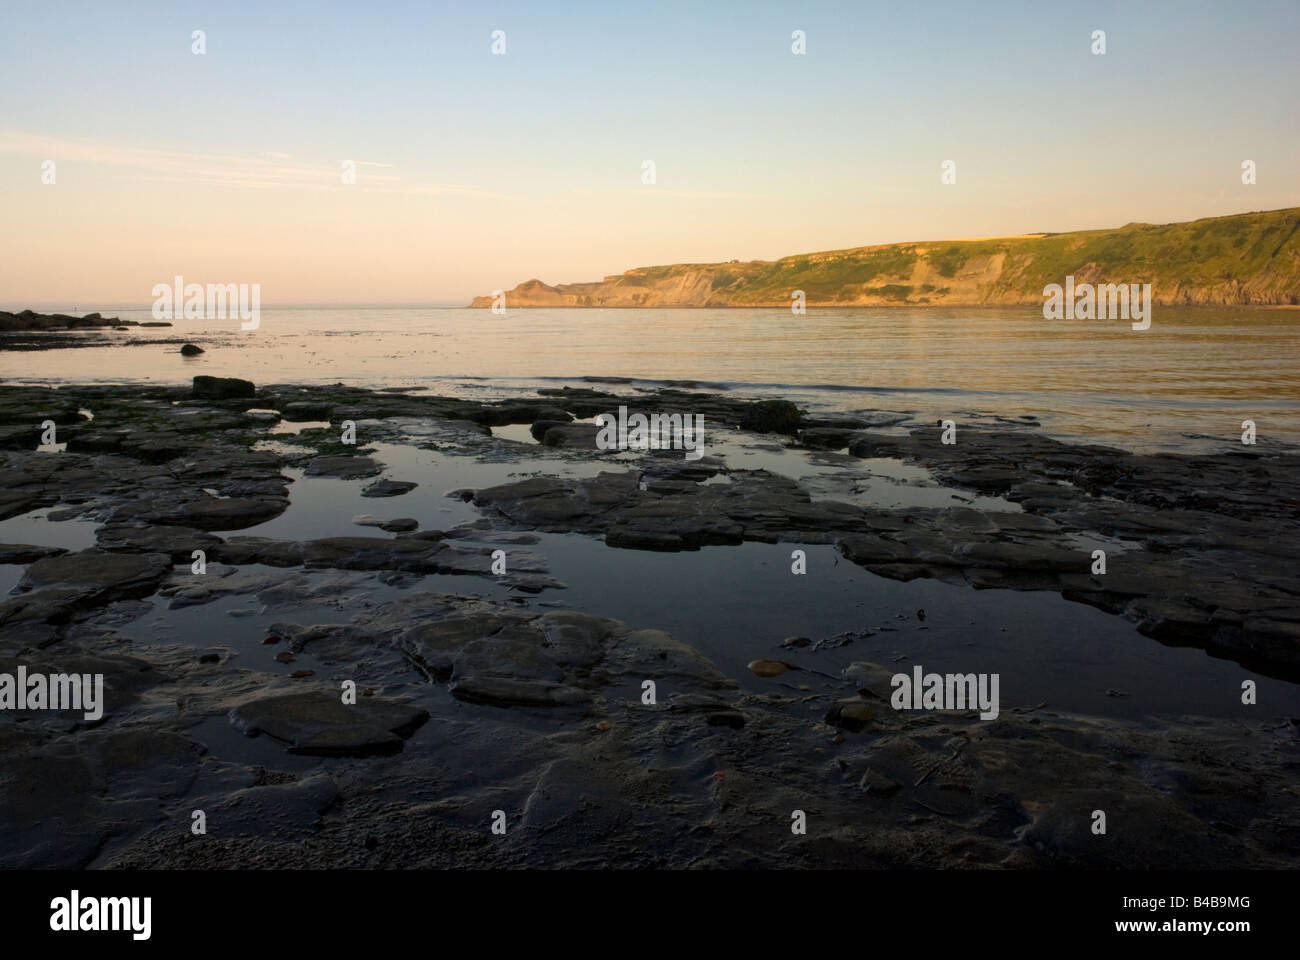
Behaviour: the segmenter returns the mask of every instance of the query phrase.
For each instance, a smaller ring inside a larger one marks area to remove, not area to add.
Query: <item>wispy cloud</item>
[[[657,185],[630,185],[625,188],[616,189],[575,186],[568,192],[582,196],[603,196],[607,197],[635,195],[651,199],[655,197],[670,197],[693,200],[768,200],[768,195],[742,192],[709,190],[684,190],[672,189]]]
[[[144,173],[152,182],[197,183],[256,189],[339,190],[343,158],[334,163],[294,162],[290,154],[268,151],[256,156],[205,153],[72,140],[20,131],[0,130],[0,153],[22,154],[44,159],[129,169]],[[366,192],[420,196],[461,196],[502,199],[502,194],[471,185],[409,181],[394,173],[366,172],[358,175],[355,188]],[[395,171],[395,165],[374,161],[356,161],[356,166]]]
[[[768,199],[765,195],[759,194],[723,191],[698,191],[672,190],[666,189],[661,191],[655,186],[654,191],[669,196],[687,199],[704,200],[753,200]],[[646,192],[651,192],[651,188],[647,187]]]

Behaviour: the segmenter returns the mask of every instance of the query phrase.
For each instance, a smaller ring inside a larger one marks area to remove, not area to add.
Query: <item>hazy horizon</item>
[[[282,310],[303,309],[365,309],[369,308],[454,310],[469,307],[469,297],[463,302],[444,300],[414,301],[392,301],[370,300],[346,301],[266,301],[261,308]],[[65,298],[45,301],[25,301],[21,304],[0,302],[0,308],[18,311],[29,308],[41,308],[47,311],[76,313],[80,308],[67,306],[73,302]],[[154,299],[151,295],[136,300],[104,303],[82,313],[116,309],[137,310],[151,305]],[[1003,239],[1003,237],[935,238],[885,241],[884,245],[946,241],[959,242],[984,239]],[[728,305],[714,307],[718,309],[768,309],[743,305]],[[507,289],[536,278],[552,284],[542,277],[524,277],[508,285]],[[808,309],[834,309],[843,305],[823,304],[810,304]],[[625,269],[650,268],[668,264],[633,264]],[[809,250],[796,253],[813,255],[830,252],[830,250]],[[1035,231],[1054,234],[1077,232],[1072,230]],[[1242,210],[1238,214],[1265,213],[1270,211]],[[529,305],[519,305],[514,309],[539,309]],[[589,282],[601,280],[603,276],[586,278]],[[981,309],[977,306],[963,305],[961,309]],[[629,307],[611,306],[608,309],[635,309]],[[1281,309],[1287,305],[1270,305]],[[778,260],[783,257],[775,257],[766,262]],[[999,309],[991,304],[987,309]],[[557,281],[561,283],[584,281]],[[1198,217],[1191,220],[1205,219]]]

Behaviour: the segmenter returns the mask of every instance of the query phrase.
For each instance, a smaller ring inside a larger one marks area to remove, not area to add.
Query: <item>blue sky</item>
[[[266,302],[455,302],[536,276],[553,283],[581,280],[652,263],[775,256],[873,243],[1098,227],[1300,205],[1299,3],[530,3],[53,3],[10,5],[0,37],[0,195],[10,227],[0,242],[0,303],[139,299],[170,271],[268,282]],[[356,188],[335,188],[343,159],[360,163]],[[1257,161],[1258,184],[1240,184],[1241,160]],[[957,162],[958,184],[940,185],[939,163]],[[39,181],[44,158],[58,162],[57,186]],[[1106,30],[1107,55],[1090,53],[1092,30]],[[807,32],[807,55],[791,55],[793,29]],[[505,30],[507,54],[492,56],[490,33]],[[190,52],[194,29],[206,31],[206,55]],[[656,184],[640,183],[645,159],[656,162]]]

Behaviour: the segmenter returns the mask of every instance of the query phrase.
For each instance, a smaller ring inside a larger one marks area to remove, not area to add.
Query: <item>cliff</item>
[[[1078,283],[1153,283],[1153,301],[1163,304],[1238,305],[1300,304],[1300,207],[1160,225],[1133,223],[1114,229],[969,240],[898,243],[790,256],[778,260],[656,266],[632,269],[597,282],[550,285],[534,278],[506,292],[506,307],[731,307],[790,306],[794,290],[803,290],[809,306],[880,305],[981,305],[1042,303],[1044,286],[1073,275]],[[491,295],[474,298],[471,307],[491,307]]]

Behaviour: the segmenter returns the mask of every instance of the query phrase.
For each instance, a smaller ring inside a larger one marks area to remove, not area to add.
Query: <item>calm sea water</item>
[[[127,382],[182,383],[197,374],[243,377],[258,382],[343,383],[372,386],[425,386],[434,392],[468,396],[510,396],[589,377],[615,377],[647,382],[684,381],[745,396],[786,397],[815,410],[885,409],[912,412],[920,420],[1032,414],[1054,436],[1140,449],[1209,450],[1239,442],[1242,420],[1255,420],[1261,444],[1300,445],[1300,312],[1289,310],[1232,310],[1156,307],[1150,330],[1134,332],[1126,321],[1045,321],[1037,307],[1017,308],[868,308],[818,309],[798,318],[785,309],[513,310],[501,317],[484,310],[415,308],[264,308],[258,330],[241,333],[237,321],[178,321],[174,327],[107,334],[122,346],[0,353],[0,378],[10,382]],[[148,307],[95,309],[127,319],[151,320]],[[187,339],[208,351],[196,359],[181,358],[176,350]],[[133,341],[166,337],[178,343],[129,346]]]

